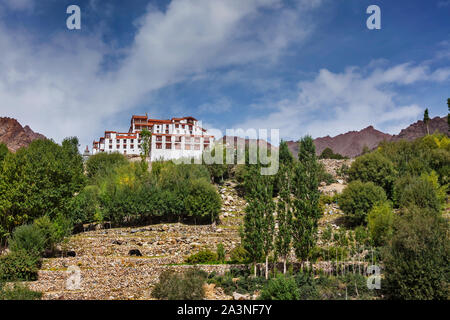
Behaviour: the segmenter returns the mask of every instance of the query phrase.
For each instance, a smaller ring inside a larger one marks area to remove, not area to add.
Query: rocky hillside
[[[393,136],[380,131],[371,126],[359,131],[352,131],[332,137],[329,136],[317,138],[314,140],[316,147],[316,152],[319,156],[325,148],[329,147],[336,153],[352,158],[361,154],[366,145],[370,150],[376,148],[382,140],[391,141],[406,140],[410,141],[425,136],[427,133],[427,126],[420,120],[403,129],[399,134]],[[429,134],[436,132],[448,133],[447,117],[436,117],[431,119],[428,125]],[[298,144],[294,141],[287,141],[289,148],[294,155],[297,156],[298,150]]]
[[[7,117],[0,117],[0,143],[5,143],[10,151],[15,152],[20,148],[28,146],[33,140],[40,139],[45,139],[47,138],[43,135],[35,132],[27,125],[24,127],[15,119]]]
[[[402,130],[398,135],[394,135],[391,139],[392,141],[396,141],[404,139],[409,141],[425,136],[427,133],[427,127],[421,119],[408,127]],[[428,130],[430,134],[431,134],[437,131],[443,133],[448,133],[448,128],[447,117],[435,117],[429,121],[428,126]]]

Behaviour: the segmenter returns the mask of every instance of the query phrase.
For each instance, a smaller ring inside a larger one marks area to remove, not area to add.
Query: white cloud
[[[224,0],[220,1],[200,0],[173,0],[164,12],[150,6],[137,23],[138,29],[132,45],[124,50],[125,57],[113,70],[103,71],[102,62],[113,49],[103,43],[101,34],[86,37],[83,33],[60,33],[49,38],[46,43],[36,43],[31,35],[7,28],[0,19],[0,51],[2,55],[0,62],[0,114],[18,118],[22,123],[30,125],[33,129],[59,141],[66,136],[77,135],[83,144],[88,144],[104,130],[110,128],[127,130],[127,119],[116,122],[114,116],[132,108],[146,99],[155,91],[177,82],[213,71],[217,68],[275,61],[291,42],[301,42],[311,33],[302,18],[305,3],[318,4],[317,0],[302,0],[299,7],[284,7],[280,0]],[[8,0],[7,4],[15,3],[13,9],[24,10],[34,4],[31,0]],[[273,11],[268,21],[264,9]]]
[[[10,9],[20,11],[30,11],[34,8],[35,0],[4,0],[4,4]]]
[[[313,80],[299,83],[299,92],[296,98],[277,102],[274,109],[265,116],[248,120],[236,126],[246,128],[280,128],[281,136],[296,139],[305,134],[310,134],[314,137],[339,134],[347,131],[372,125],[376,127],[383,126],[388,132],[395,133],[397,129],[408,124],[419,116],[423,109],[416,104],[404,105],[396,101],[398,97],[393,88],[400,86],[407,86],[420,81],[444,81],[450,78],[449,70],[445,68],[430,71],[428,67],[423,65],[414,65],[407,63],[384,69],[379,68],[366,70],[354,67],[348,68],[343,73],[334,73],[326,69],[322,69]]]
[[[221,97],[216,100],[212,102],[205,103],[201,105],[197,108],[200,113],[222,113],[230,111],[232,107],[232,103],[229,98],[225,97]]]

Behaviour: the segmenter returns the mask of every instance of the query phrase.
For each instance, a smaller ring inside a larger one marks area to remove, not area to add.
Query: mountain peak
[[[46,137],[41,134],[35,133],[27,124],[24,128],[16,119],[8,117],[0,117],[0,143],[4,143],[10,151],[15,152],[22,147],[28,146],[33,140],[40,139],[46,139]]]

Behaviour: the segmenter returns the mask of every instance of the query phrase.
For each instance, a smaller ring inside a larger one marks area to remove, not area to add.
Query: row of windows
[[[166,144],[160,143],[156,143],[156,149],[164,149],[168,150],[173,149],[173,144],[171,143],[164,143]],[[185,150],[200,150],[200,146],[199,144],[195,145],[191,145],[187,144],[185,146]],[[180,150],[182,149],[182,145],[179,143],[175,143],[174,145],[174,149],[176,150]],[[208,148],[209,146],[209,144],[204,144],[204,149]]]
[[[116,145],[116,149],[120,149],[120,146],[122,145],[118,144]],[[123,149],[127,149],[127,144],[123,144]],[[134,144],[131,144],[130,147],[132,149],[134,149]],[[111,149],[112,149],[112,145],[110,144],[108,148]],[[138,148],[142,147],[141,146],[139,143]]]
[[[193,139],[190,137],[185,137],[185,142],[191,142],[200,143],[201,141],[202,140],[198,137],[193,138]],[[156,140],[157,142],[161,142],[163,141],[162,136],[156,136]],[[175,142],[182,142],[182,137],[175,137]],[[204,141],[204,143],[210,143],[209,138],[205,138]],[[171,138],[169,137],[168,139],[167,136],[165,142],[171,142]]]

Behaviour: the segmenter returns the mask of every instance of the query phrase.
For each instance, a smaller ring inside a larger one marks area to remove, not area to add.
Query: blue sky
[[[432,116],[447,114],[446,99],[450,97],[450,0],[285,0],[126,0],[0,0],[0,116],[10,116],[57,141],[67,136],[78,136],[82,145],[89,145],[106,130],[128,130],[131,114],[148,114],[156,118],[167,118],[190,115],[202,120],[204,127],[223,131],[228,128],[256,128],[279,129],[282,139],[297,139],[306,134],[317,136],[333,135],[374,125],[377,129],[393,133],[422,117],[424,109],[428,107]],[[80,5],[82,18],[81,30],[67,30],[66,25],[66,8],[72,4]],[[366,8],[373,3],[381,8],[381,30],[368,30],[366,26]]]

